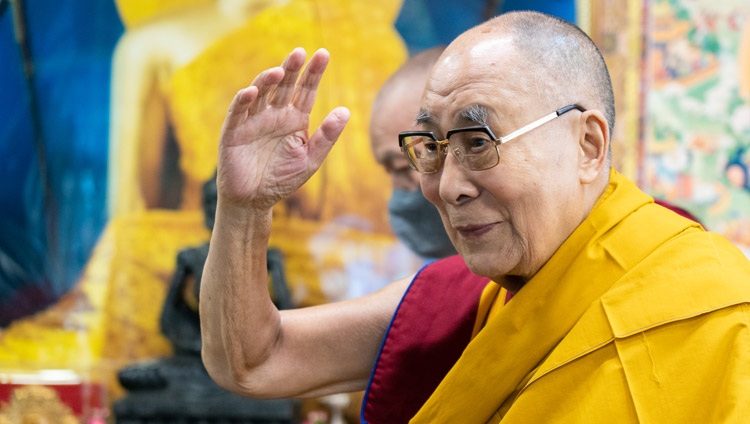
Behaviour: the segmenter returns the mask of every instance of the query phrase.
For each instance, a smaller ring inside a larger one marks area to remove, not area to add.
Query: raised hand
[[[339,107],[330,112],[316,131],[309,135],[309,116],[315,101],[318,86],[329,60],[329,53],[324,48],[315,52],[303,71],[306,55],[304,49],[298,48],[291,52],[281,66],[268,69],[258,75],[249,87],[241,90],[234,97],[223,125],[220,146],[217,182],[221,200],[246,208],[269,209],[280,200],[291,195],[315,173],[343,130],[349,118],[349,110]]]

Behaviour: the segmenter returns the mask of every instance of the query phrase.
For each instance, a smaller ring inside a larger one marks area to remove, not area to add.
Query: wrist
[[[222,231],[229,231],[235,234],[242,234],[245,241],[256,240],[260,237],[267,239],[269,238],[272,219],[272,208],[254,208],[229,202],[222,202],[220,198],[217,203],[215,224],[213,232]]]

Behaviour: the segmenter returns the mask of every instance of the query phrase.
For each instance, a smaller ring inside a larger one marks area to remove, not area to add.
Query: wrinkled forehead
[[[435,126],[452,125],[467,121],[466,117],[477,117],[477,112],[483,112],[489,120],[494,115],[508,115],[506,109],[516,110],[526,103],[533,90],[534,82],[525,60],[516,50],[510,37],[504,36],[459,39],[450,46],[433,68],[420,103],[420,110],[417,121],[421,125]],[[476,122],[481,125],[489,122]]]
[[[493,68],[500,66],[507,68],[508,64],[512,63],[511,57],[518,56],[511,37],[503,35],[491,36],[487,35],[481,36],[473,36],[464,34],[449,45],[433,67],[426,85],[437,92],[443,92],[450,89],[455,85],[465,83],[465,80],[483,76],[492,73]]]

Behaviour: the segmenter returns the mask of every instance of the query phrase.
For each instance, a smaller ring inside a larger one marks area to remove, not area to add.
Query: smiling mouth
[[[454,227],[456,231],[458,231],[461,236],[468,238],[478,237],[485,234],[493,229],[497,223],[489,223],[491,224],[477,225],[466,225]]]

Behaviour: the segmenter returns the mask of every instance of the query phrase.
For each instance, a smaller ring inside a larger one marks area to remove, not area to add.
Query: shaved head
[[[605,115],[611,135],[615,121],[615,111],[613,91],[609,73],[601,53],[589,36],[573,24],[556,17],[537,12],[520,11],[502,14],[467,31],[448,47],[446,56],[459,49],[480,48],[481,41],[501,37],[506,38],[521,58],[522,63],[518,64],[518,75],[535,76],[529,84],[523,88],[530,94],[549,101],[549,106],[554,109],[560,105],[577,103],[588,109],[598,109]],[[491,55],[493,51],[489,50],[485,53]]]
[[[436,139],[467,129],[471,131],[470,146],[495,163],[488,168],[476,169],[468,165],[467,155],[449,141],[443,161],[434,172],[422,174],[420,182],[424,196],[438,208],[453,243],[471,270],[479,275],[502,278],[509,275],[527,279],[534,275],[588,215],[606,188],[610,173],[610,135],[614,120],[613,94],[608,72],[601,54],[588,36],[569,22],[537,12],[513,12],[498,16],[463,33],[448,46],[434,66],[426,84],[417,119],[421,131],[433,133]],[[489,130],[496,143],[493,149],[484,149],[488,133],[479,129]],[[520,136],[514,133],[531,127]],[[501,138],[513,140],[506,144]]]

